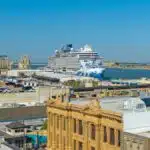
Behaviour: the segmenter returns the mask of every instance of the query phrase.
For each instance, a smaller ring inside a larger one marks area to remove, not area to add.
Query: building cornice
[[[80,113],[82,113],[84,115],[89,115],[95,117],[99,117],[99,118],[103,117],[107,118],[111,120],[116,120],[117,122],[121,122],[122,124],[123,120],[122,122],[122,117],[121,113],[114,112],[110,110],[105,110],[101,108],[99,103],[97,99],[93,100],[91,100],[91,102],[87,104],[80,106],[82,105],[73,104],[66,101],[63,102],[59,99],[55,100],[50,100],[47,102],[47,106],[48,110],[50,108],[60,109],[59,110],[70,112],[68,111],[74,111]]]

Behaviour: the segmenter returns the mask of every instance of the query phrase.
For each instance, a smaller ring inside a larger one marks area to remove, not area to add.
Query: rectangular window
[[[56,99],[56,96],[52,96],[52,99]]]
[[[52,132],[50,132],[50,146],[52,146]]]
[[[76,119],[73,120],[74,124],[74,133],[76,133]]]
[[[64,136],[63,140],[63,144],[64,150],[65,150],[66,141]]]
[[[121,137],[121,133],[119,129],[118,132],[118,141],[117,145],[120,146]]]
[[[64,116],[63,121],[63,130],[66,130],[66,121]]]
[[[107,142],[107,129],[105,125],[104,128],[104,142]]]
[[[74,140],[74,150],[76,150],[76,140]]]
[[[83,150],[83,143],[81,142],[79,142],[79,146],[78,150]]]
[[[59,148],[59,135],[57,135],[57,148]]]
[[[93,123],[91,126],[91,139],[94,140],[95,140],[96,130],[95,129],[95,125]]]
[[[79,134],[82,135],[83,133],[83,125],[82,120],[79,120]]]
[[[59,129],[59,116],[57,116],[57,129]]]
[[[8,132],[11,132],[10,128],[9,130],[8,128]]]
[[[91,147],[91,150],[95,150],[95,147]]]
[[[21,129],[20,132],[24,132],[25,130],[26,129]]]
[[[110,143],[111,145],[115,145],[115,138],[114,129],[112,128],[110,128]]]

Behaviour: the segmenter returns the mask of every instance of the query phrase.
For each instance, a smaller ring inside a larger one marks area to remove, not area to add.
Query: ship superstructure
[[[102,68],[103,62],[103,58],[99,56],[97,52],[93,51],[93,49],[88,45],[86,45],[82,48],[74,50],[71,43],[66,45],[64,45],[60,50],[56,50],[55,52],[55,56],[49,57],[49,63],[48,67],[54,71],[58,72],[72,72],[72,71],[77,75],[84,76],[88,76],[101,79],[100,78],[102,77],[102,73],[106,69]]]

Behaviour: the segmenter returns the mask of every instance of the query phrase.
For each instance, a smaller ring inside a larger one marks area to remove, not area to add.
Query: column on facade
[[[53,122],[52,129],[52,150],[55,150],[56,148],[56,137],[55,139],[56,135],[56,125],[55,118],[55,114],[53,114],[52,118]]]
[[[64,136],[66,139],[65,135],[66,136],[64,132],[64,121],[66,125],[65,116],[62,116],[62,149],[64,150],[66,148],[63,146],[67,146],[66,145],[64,142]]]
[[[50,149],[50,145],[51,147],[50,142],[52,140],[50,134],[50,121],[51,119],[50,112],[46,113],[48,114],[48,120],[47,124],[48,130],[47,128],[48,136],[48,141],[47,145],[48,149]]]
[[[71,118],[71,126],[73,127],[71,131],[72,133],[72,137],[74,133],[74,118]],[[73,144],[75,144],[74,141],[76,139],[72,138],[71,137],[72,141],[72,150],[74,150],[75,145]],[[76,126],[75,125],[75,127],[76,127]]]
[[[66,128],[66,150],[70,149],[69,148],[69,120],[67,115],[65,122]]]
[[[100,150],[100,125],[99,124],[95,125],[96,127],[96,139],[95,137],[96,143],[96,150]]]
[[[118,146],[118,130],[114,128],[115,141],[115,145]]]
[[[124,139],[123,140],[124,136],[123,134],[124,134],[122,130],[120,130],[120,148],[123,149]]]
[[[62,120],[62,116],[60,116],[59,119],[59,149],[62,150],[62,124],[63,126]]]
[[[69,128],[67,129],[69,129],[68,133],[69,132],[68,136],[69,134],[68,139],[69,137],[68,142],[68,150],[72,150],[72,135],[73,127],[72,129],[73,125],[72,122],[72,118],[70,114],[68,120]]]
[[[88,150],[88,136],[89,138],[88,131],[89,128],[88,127],[88,122],[86,121],[84,121],[84,127],[83,125],[84,131],[84,139],[85,137],[84,142],[84,150]]]
[[[79,134],[79,119],[76,119],[76,133]],[[78,150],[79,146],[79,142],[76,138],[76,149]]]
[[[110,129],[107,125],[106,127],[107,137],[107,142],[110,143]]]
[[[101,123],[100,128],[100,149],[102,149],[102,147],[101,147],[104,141],[104,127]]]

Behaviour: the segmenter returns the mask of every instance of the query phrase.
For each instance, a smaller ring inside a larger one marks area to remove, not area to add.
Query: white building
[[[140,132],[148,131],[149,130],[150,132],[150,111],[147,111],[147,109],[145,103],[138,97],[123,97],[120,96],[116,97],[107,97],[99,99],[100,105],[103,108],[101,109],[111,110],[115,112],[119,112],[122,114],[124,125],[124,131],[127,132],[135,133]],[[87,104],[91,101],[89,100],[82,99],[84,100],[79,99],[81,100],[72,101],[71,103],[76,104]]]
[[[124,125],[124,131],[128,132],[135,133],[139,131],[145,132],[144,131],[150,130],[150,111],[147,111],[147,109],[145,103],[138,97],[115,97],[107,98],[107,97],[100,100],[101,106],[101,107],[105,109],[109,109],[114,111],[122,113]]]
[[[24,135],[26,131],[30,126],[25,125],[19,122],[13,122],[7,125],[6,126],[6,133],[10,135],[15,137],[18,136],[23,136]]]
[[[28,79],[27,80],[23,80],[22,84],[23,84],[24,87],[32,86],[30,87],[35,88],[38,86],[38,82],[36,80]]]

